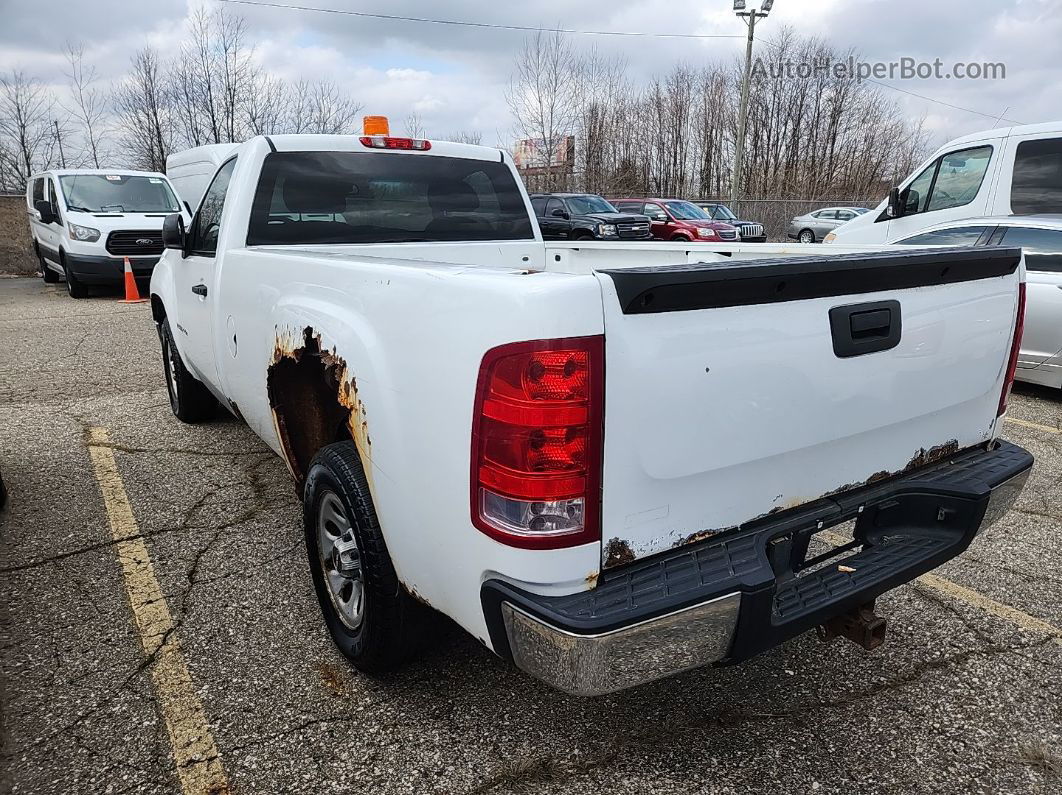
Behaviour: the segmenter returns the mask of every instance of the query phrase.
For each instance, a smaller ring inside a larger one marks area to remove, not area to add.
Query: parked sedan
[[[715,202],[696,201],[692,202],[702,209],[714,220],[725,222],[738,228],[741,242],[766,242],[767,238],[763,225],[758,222],[749,220],[741,220],[727,205]]]
[[[825,236],[839,226],[869,211],[869,208],[853,207],[831,207],[821,209],[793,218],[788,228],[788,237],[803,243],[810,243],[821,242]]]
[[[910,237],[894,241],[899,245],[923,246],[940,245],[996,245],[1022,247],[1024,251],[1027,273],[1025,322],[1016,374],[1018,380],[1062,388],[1062,215],[1038,215],[971,218],[943,223]]]

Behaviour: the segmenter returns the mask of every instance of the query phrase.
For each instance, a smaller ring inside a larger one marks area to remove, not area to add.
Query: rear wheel
[[[73,298],[78,299],[87,297],[88,293],[87,287],[81,282],[77,278],[67,264],[64,255],[60,252],[60,260],[65,276],[68,295]]]
[[[419,650],[430,626],[431,612],[408,594],[400,584],[386,546],[357,449],[353,442],[345,441],[323,447],[312,460],[304,488],[304,522],[307,550],[314,586],[328,630],[338,648],[361,672],[380,673],[399,667]]]
[[[197,423],[209,419],[215,414],[217,403],[213,396],[205,386],[186,370],[173,338],[168,319],[164,319],[159,328],[159,335],[162,348],[162,355],[168,393],[173,414],[184,423]]]
[[[815,235],[813,231],[809,229],[803,229],[799,234],[798,238],[800,243],[814,243],[816,240]]]

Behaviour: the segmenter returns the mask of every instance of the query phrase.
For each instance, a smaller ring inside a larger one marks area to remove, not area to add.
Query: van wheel
[[[803,229],[799,234],[798,238],[800,243],[812,243],[816,242],[814,232],[808,229]]]
[[[37,254],[41,271],[42,278],[45,283],[57,283],[59,280],[59,276],[53,269],[49,267],[43,256],[39,252]]]
[[[205,386],[187,371],[177,349],[167,317],[159,327],[159,335],[162,348],[162,355],[168,393],[172,412],[181,421],[187,423],[197,423],[211,418],[215,412],[217,403],[213,396]]]
[[[68,295],[73,298],[78,299],[87,297],[88,291],[86,285],[79,281],[66,263],[64,254],[60,253],[60,260],[65,276]]]
[[[371,675],[392,670],[411,658],[419,649],[430,626],[431,612],[410,596],[400,584],[386,546],[355,443],[346,440],[323,447],[311,462],[304,487],[304,523],[307,551],[314,586],[328,630],[340,651],[360,670]]]

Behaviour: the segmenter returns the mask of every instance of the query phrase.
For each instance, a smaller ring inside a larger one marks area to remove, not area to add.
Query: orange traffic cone
[[[121,303],[138,303],[145,302],[149,299],[141,298],[139,295],[138,289],[129,258],[125,256],[124,261],[124,276],[125,298],[119,301]]]

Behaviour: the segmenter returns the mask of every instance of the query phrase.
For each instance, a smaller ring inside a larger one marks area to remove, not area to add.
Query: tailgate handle
[[[829,313],[834,352],[839,358],[847,358],[890,349],[899,344],[902,329],[900,303],[894,300],[890,300],[833,307]]]

